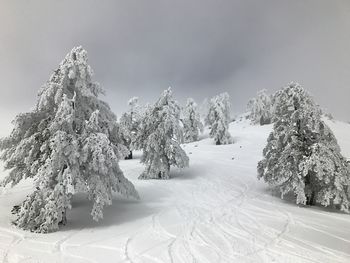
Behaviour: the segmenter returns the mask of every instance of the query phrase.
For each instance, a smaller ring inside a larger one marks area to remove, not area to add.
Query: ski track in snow
[[[143,169],[138,160],[122,161],[121,165],[127,177],[134,183],[142,198],[140,202],[131,206],[124,204],[120,210],[126,220],[120,220],[117,200],[115,224],[104,225],[103,220],[93,227],[89,220],[71,211],[72,217],[82,220],[82,228],[45,235],[28,234],[9,226],[10,218],[6,214],[0,216],[0,257],[4,263],[22,262],[91,262],[160,263],[265,262],[350,262],[350,215],[318,209],[298,207],[271,194],[264,183],[256,179],[256,166],[261,157],[261,152],[271,127],[251,126],[245,121],[232,124],[230,130],[235,139],[235,144],[223,146],[213,145],[210,139],[185,145],[185,151],[190,154],[190,168],[180,171],[173,169],[173,178],[168,181],[140,181],[136,179]],[[20,188],[8,189],[2,193],[0,200],[0,208],[11,203],[10,195],[24,196],[29,186],[21,186]]]
[[[24,235],[22,235],[19,233],[15,231],[13,231],[9,229],[3,228],[1,226],[0,231],[1,234],[5,233],[5,237],[7,233],[12,239],[10,243],[7,247],[4,252],[4,255],[2,261],[5,263],[9,262],[8,260],[8,256],[12,248],[14,247],[25,239]]]

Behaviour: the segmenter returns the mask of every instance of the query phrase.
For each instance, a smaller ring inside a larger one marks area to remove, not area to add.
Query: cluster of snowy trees
[[[98,98],[103,91],[99,85],[92,80],[93,71],[88,64],[87,52],[82,47],[76,47],[69,53],[39,92],[37,103],[32,111],[17,116],[14,121],[14,128],[9,136],[0,140],[1,159],[10,173],[2,182],[2,186],[10,185],[14,186],[24,179],[32,178],[34,183],[33,191],[14,211],[16,218],[13,223],[22,229],[43,233],[54,231],[66,222],[67,209],[71,209],[72,197],[78,193],[84,193],[92,203],[91,217],[97,221],[103,218],[103,208],[111,203],[115,192],[129,198],[139,199],[139,195],[131,182],[125,178],[119,166],[119,160],[132,157],[132,150],[141,150],[143,154],[141,160],[146,166],[139,179],[169,179],[171,166],[182,168],[189,166],[189,159],[180,144],[199,140],[199,136],[203,129],[200,112],[193,99],[188,99],[185,106],[181,107],[174,98],[171,88],[165,90],[153,105],[140,106],[136,97],[129,100],[129,109],[121,116],[119,123],[107,103]],[[263,152],[264,158],[258,165],[258,176],[280,192],[282,197],[287,194],[295,194],[297,204],[319,204],[325,206],[334,206],[349,213],[350,203],[350,169],[346,159],[342,156],[335,137],[328,126],[321,119],[321,111],[307,92],[298,83],[293,83],[271,96],[266,95],[266,91],[261,91],[249,104],[250,113],[249,117],[253,122],[261,125],[274,122],[274,127]],[[228,93],[223,93],[203,102],[201,112],[216,145],[233,143],[229,132],[230,114],[230,102]]]
[[[197,141],[203,128],[198,108],[193,99],[189,99],[182,109],[174,98],[170,88],[164,91],[154,105],[140,106],[136,97],[129,100],[129,110],[122,115],[119,122],[107,103],[98,98],[104,91],[97,83],[92,80],[93,72],[88,63],[87,52],[80,46],[71,50],[39,92],[37,103],[32,111],[17,116],[14,121],[14,128],[9,136],[0,140],[1,159],[9,173],[0,184],[14,186],[24,179],[32,178],[34,183],[33,192],[20,204],[12,210],[16,217],[13,223],[22,229],[42,233],[48,233],[56,230],[67,221],[67,209],[71,209],[72,196],[83,192],[92,203],[91,217],[97,221],[103,218],[103,207],[112,204],[113,194],[118,193],[128,198],[139,199],[139,195],[131,182],[125,178],[119,166],[119,160],[132,158],[132,150],[142,150],[143,154],[141,162],[145,164],[145,171],[140,175],[139,179],[169,179],[171,166],[182,168],[189,166],[189,158],[180,145],[184,142]],[[224,144],[232,141],[227,129],[230,118],[230,107],[228,94],[224,93],[211,99],[207,106],[206,122],[210,127],[210,137],[214,138],[216,144]]]
[[[121,134],[124,145],[131,151],[134,149],[142,150],[143,146],[139,141],[143,141],[145,130],[142,125],[151,117],[150,113],[153,113],[152,109],[156,108],[162,111],[164,108],[173,111],[173,114],[163,114],[172,117],[179,113],[179,118],[175,118],[174,126],[179,131],[176,140],[182,143],[188,143],[198,141],[200,134],[204,131],[204,123],[210,130],[210,136],[218,145],[232,143],[231,136],[228,131],[229,125],[231,119],[230,114],[230,103],[228,93],[223,93],[213,97],[209,100],[205,98],[200,110],[193,98],[188,98],[185,106],[181,107],[173,98],[171,104],[157,105],[162,101],[166,101],[166,97],[172,96],[171,87],[168,91],[164,91],[155,106],[147,105],[143,107],[138,104],[138,98],[134,97],[128,103],[131,109],[123,114],[119,121]],[[160,118],[161,124],[167,118]],[[202,120],[201,116],[203,116],[204,122]],[[152,130],[152,126],[148,129]],[[155,119],[161,114],[158,114]],[[131,153],[130,158],[133,158]]]
[[[143,153],[141,161],[146,167],[145,171],[140,175],[139,179],[170,179],[170,167],[175,166],[179,168],[186,168],[189,164],[189,159],[185,152],[181,147],[181,143],[187,143],[199,140],[199,135],[204,129],[197,106],[193,99],[189,98],[183,110],[173,97],[171,88],[165,90],[158,100],[153,106],[148,105],[142,114],[138,111],[134,123],[131,119],[131,113],[128,112],[122,115],[130,117],[121,117],[121,130],[134,131],[134,133],[128,132],[132,137],[126,141],[129,149],[133,149],[142,150]],[[206,123],[210,126],[210,136],[218,144],[226,144],[231,142],[231,137],[228,131],[228,126],[230,118],[230,110],[229,95],[225,93],[212,98],[208,106],[208,111],[206,119]],[[134,130],[130,129],[133,123],[137,124]],[[131,121],[123,121],[128,118]]]
[[[251,99],[248,104],[248,117],[252,123],[261,125],[274,123],[273,131],[269,136],[267,145],[263,152],[264,158],[258,165],[258,177],[264,179],[267,183],[280,192],[282,197],[287,194],[294,193],[297,204],[319,205],[336,207],[343,211],[349,212],[350,190],[350,170],[349,165],[341,154],[335,137],[330,129],[322,120],[322,111],[309,94],[298,83],[292,83],[285,88],[272,95],[267,95],[266,90],[258,91],[256,98]],[[326,113],[325,117],[331,118]]]
[[[326,207],[332,206],[349,213],[350,203],[350,168],[345,158],[341,155],[339,146],[334,135],[328,126],[321,119],[321,111],[312,98],[298,83],[292,83],[285,88],[277,92],[274,96],[275,102],[275,120],[272,133],[269,135],[267,145],[263,152],[264,159],[258,163],[258,177],[263,179],[271,186],[280,192],[282,197],[287,194],[293,193],[297,204],[306,204],[311,205],[318,204]]]
[[[273,100],[271,96],[267,94],[265,89],[258,92],[256,97],[249,100],[247,107],[249,112],[248,118],[255,124],[265,125],[266,124],[270,124],[273,120],[274,110],[273,105]]]
[[[273,123],[277,120],[278,116],[276,115],[277,101],[279,95],[278,91],[273,94],[269,95],[265,89],[258,91],[256,96],[248,101],[247,108],[248,113],[247,118],[250,119],[253,124],[258,125],[264,125]],[[322,116],[330,120],[334,120],[333,115],[326,110],[320,109]],[[204,102],[207,103],[207,101]]]

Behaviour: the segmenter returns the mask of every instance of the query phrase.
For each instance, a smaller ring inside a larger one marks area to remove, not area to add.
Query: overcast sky
[[[27,111],[35,104],[37,91],[48,79],[53,71],[73,46],[81,45],[89,52],[89,61],[95,73],[95,80],[101,83],[107,93],[106,99],[118,115],[127,108],[126,101],[133,96],[139,96],[142,102],[153,102],[164,88],[172,86],[176,97],[182,104],[188,96],[200,103],[204,98],[226,91],[231,95],[233,112],[239,113],[243,111],[248,100],[259,90],[265,88],[271,93],[292,81],[297,81],[312,93],[319,104],[340,119],[350,121],[350,1],[322,0],[177,0],[127,0],[123,1],[59,0],[26,1],[0,0],[0,116],[2,124],[8,123],[16,113]]]

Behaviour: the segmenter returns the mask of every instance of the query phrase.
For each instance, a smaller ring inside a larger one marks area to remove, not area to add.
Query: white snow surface
[[[140,153],[135,154],[136,159],[121,161],[121,167],[125,174],[135,185],[141,197],[140,201],[126,200],[117,196],[112,205],[104,209],[104,219],[97,223],[92,220],[90,215],[91,205],[84,197],[74,197],[73,208],[68,214],[68,224],[55,233],[45,234],[36,234],[19,230],[11,225],[11,206],[20,203],[31,190],[31,181],[21,183],[13,188],[0,189],[0,262],[136,262],[164,263],[169,262],[344,262],[350,262],[350,215],[338,212],[330,209],[303,207],[275,196],[263,181],[257,181],[256,163],[262,158],[262,150],[272,126],[252,126],[245,119],[231,124],[229,131],[232,135],[235,143],[230,145],[216,146],[206,134],[201,141],[185,145],[184,149],[190,158],[190,168],[179,170],[173,169],[171,173],[172,179],[158,181],[152,180],[144,181],[136,179],[144,169],[140,161]],[[345,156],[350,158],[350,125],[340,122],[327,122],[333,130]]]

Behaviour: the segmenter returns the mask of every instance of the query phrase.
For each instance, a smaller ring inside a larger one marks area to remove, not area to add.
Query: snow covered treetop
[[[137,97],[133,97],[129,99],[128,104],[130,107],[135,107],[138,103],[139,98]]]
[[[194,98],[188,98],[186,102],[186,106],[194,105],[193,106],[193,107],[197,107],[197,105],[193,99]]]
[[[291,82],[290,84],[281,90],[277,91],[274,96],[275,104],[275,110],[274,114],[275,114],[277,118],[282,118],[289,115],[293,112],[298,111],[300,114],[305,113],[309,110],[318,116],[321,112],[318,106],[314,101],[312,97],[301,85],[295,82]]]
[[[169,89],[164,90],[161,96],[157,102],[157,104],[167,104],[168,102],[172,103],[175,102],[176,104],[176,101],[173,101],[172,96],[172,88],[170,87],[167,88]],[[179,108],[178,104],[176,107],[177,108]]]
[[[39,100],[37,106],[38,111],[51,105],[56,105],[60,103],[62,99],[62,94],[70,94],[66,96],[72,97],[74,96],[74,91],[79,90],[83,96],[97,96],[103,92],[98,83],[92,82],[91,77],[92,79],[93,72],[91,68],[88,64],[88,60],[87,51],[80,46],[72,49],[51,76],[48,82],[43,86],[39,92]]]

